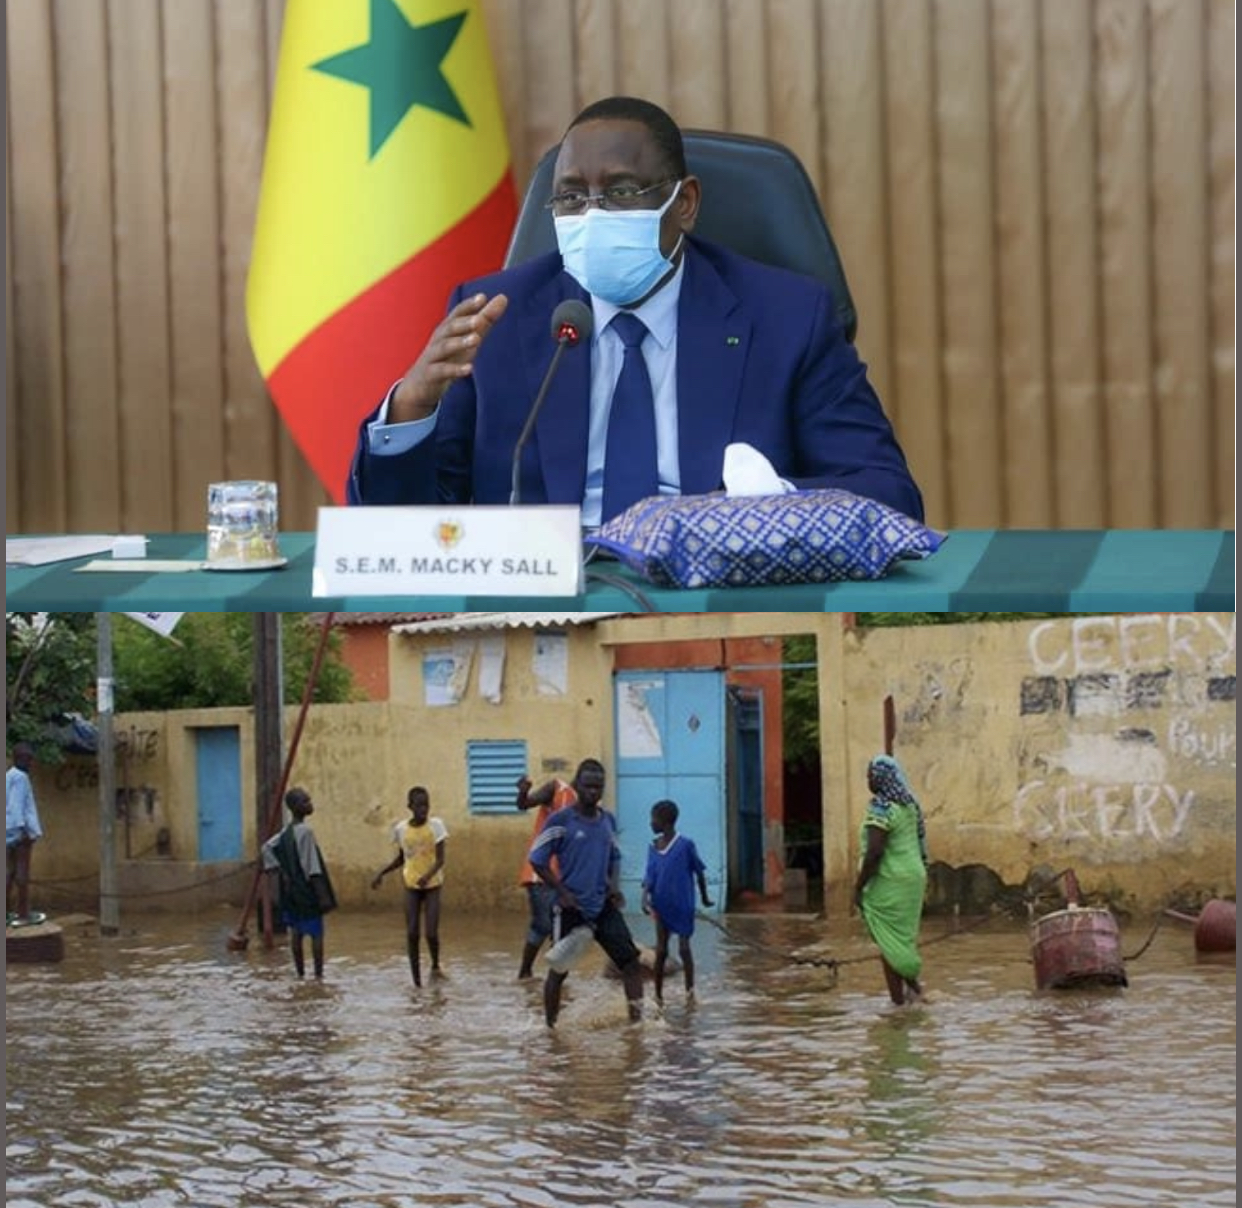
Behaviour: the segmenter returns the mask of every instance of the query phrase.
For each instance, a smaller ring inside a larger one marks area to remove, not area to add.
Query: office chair
[[[703,182],[703,200],[694,233],[759,261],[814,276],[829,287],[847,340],[854,342],[857,319],[841,261],[807,172],[795,154],[783,144],[764,138],[700,130],[685,130],[683,136],[688,170]],[[552,178],[558,147],[553,145],[539,160],[525,193],[505,260],[506,268],[557,248],[551,212],[545,206],[552,193]]]

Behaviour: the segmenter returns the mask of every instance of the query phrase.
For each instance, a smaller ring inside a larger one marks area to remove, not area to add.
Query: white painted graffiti
[[[1190,718],[1178,717],[1171,722],[1168,732],[1168,748],[1171,754],[1209,765],[1226,765],[1236,767],[1236,726],[1218,724],[1214,730],[1201,727]]]
[[[1027,642],[1032,665],[1038,675],[1070,677],[1111,672],[1166,668],[1174,665],[1201,670],[1206,666],[1227,667],[1236,659],[1236,618],[1205,614],[1141,614],[1130,616],[1079,617],[1045,621],[1033,627]]]
[[[1175,786],[1165,783],[1100,784],[1082,781],[1056,782],[1034,780],[1019,788],[1014,804],[1014,829],[1034,840],[1067,839],[1115,840],[1132,838],[1165,841],[1182,834],[1195,798],[1193,789],[1180,793]]]

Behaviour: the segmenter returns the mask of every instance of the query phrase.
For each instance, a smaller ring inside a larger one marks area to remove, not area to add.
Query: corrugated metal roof
[[[333,627],[342,627],[377,625],[393,625],[404,622],[436,619],[455,615],[451,613],[408,612],[391,613],[372,612],[338,612],[333,614]],[[312,621],[321,625],[327,613],[320,612],[307,614]]]
[[[440,618],[395,625],[393,632],[415,634],[522,628],[561,627],[590,624],[624,614],[616,612],[483,612],[477,613],[463,612]]]

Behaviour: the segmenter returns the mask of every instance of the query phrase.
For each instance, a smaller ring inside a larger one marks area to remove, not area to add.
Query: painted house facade
[[[370,876],[391,855],[391,827],[404,816],[407,788],[424,784],[450,835],[446,904],[461,910],[523,909],[516,878],[530,835],[530,820],[512,805],[517,777],[569,777],[582,757],[600,757],[609,771],[608,801],[618,813],[628,893],[635,902],[654,800],[671,796],[707,862],[714,898],[726,909],[750,897],[781,900],[797,853],[787,838],[793,811],[780,755],[783,641],[807,633],[816,640],[820,734],[819,855],[825,911],[846,913],[866,803],[865,764],[885,743],[884,698],[893,700],[894,748],[925,808],[940,907],[973,909],[967,890],[982,881],[1011,892],[1050,870],[1073,866],[1085,893],[1135,911],[1235,894],[1236,879],[1236,622],[1233,614],[1144,614],[865,630],[834,614],[628,615],[461,615],[397,624],[388,632],[389,698],[360,704],[311,706],[291,776],[317,799],[314,826],[346,905],[388,901],[369,887]],[[243,895],[262,825],[253,785],[253,710],[239,709],[118,716],[117,839],[124,895],[136,907],[184,908],[187,893]],[[98,867],[98,799],[90,760],[75,758],[59,769],[36,768],[36,784],[48,837],[35,876],[86,884]]]

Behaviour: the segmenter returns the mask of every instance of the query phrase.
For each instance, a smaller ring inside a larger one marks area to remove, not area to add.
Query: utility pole
[[[106,612],[96,613],[97,643],[97,684],[99,795],[100,897],[99,927],[101,935],[112,936],[120,932],[115,841],[116,781],[114,735],[114,690],[111,615]]]
[[[274,813],[274,801],[280,790],[283,759],[282,723],[283,705],[283,662],[281,617],[279,613],[255,613],[254,624],[254,689],[256,796],[256,831],[260,844],[269,837],[266,830]],[[259,920],[261,932],[268,942],[273,930],[270,905],[264,896]]]

